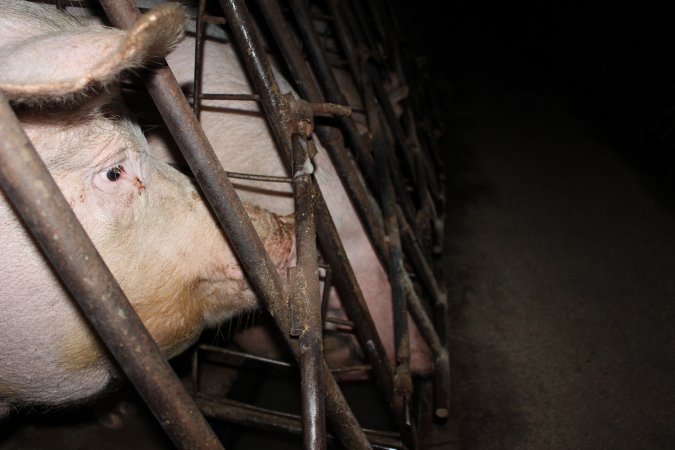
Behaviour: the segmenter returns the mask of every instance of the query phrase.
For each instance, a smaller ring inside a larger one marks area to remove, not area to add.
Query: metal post
[[[313,179],[308,171],[309,157],[306,141],[296,134],[292,136],[293,161],[292,166],[295,206],[297,255],[298,265],[291,272],[292,299],[296,298],[297,312],[301,319],[300,324],[302,328],[299,334],[300,348],[300,361],[304,448],[308,450],[320,450],[326,448],[324,392],[322,372],[323,353],[322,348],[322,326],[319,278],[316,242],[316,232],[312,194]]]
[[[182,449],[222,449],[222,446],[168,364],[88,237],[30,142],[4,96],[0,95],[0,184],[29,230],[84,313],[176,446]]]

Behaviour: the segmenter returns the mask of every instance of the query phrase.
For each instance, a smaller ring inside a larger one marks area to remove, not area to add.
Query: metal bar
[[[195,40],[194,76],[193,83],[193,109],[195,117],[199,120],[201,108],[202,90],[202,73],[203,61],[204,19],[206,0],[199,0],[198,5],[198,12],[196,17]]]
[[[434,367],[435,374],[434,383],[434,416],[440,420],[445,420],[449,417],[450,389],[450,375],[449,358],[448,354],[424,308],[415,290],[408,274],[404,273],[402,279],[404,288],[406,292],[408,310],[415,321],[418,328],[436,357]]]
[[[377,45],[369,27],[365,22],[367,15],[362,8],[362,1],[351,1],[352,8],[357,12],[354,15],[361,29],[363,38],[365,39],[364,44],[374,52],[379,51],[377,49]]]
[[[250,363],[272,367],[278,370],[285,371],[295,370],[295,366],[290,363],[237,351],[225,348],[203,344],[202,344],[197,347],[197,352],[201,351],[219,355],[231,365],[241,367],[248,363]]]
[[[354,330],[368,361],[372,367],[376,380],[390,407],[394,408],[393,389],[393,376],[385,351],[367,307],[353,270],[348,260],[329,211],[318,186],[314,185],[317,229],[321,231],[318,235],[320,247],[325,258],[336,273],[340,275],[335,277],[335,284],[337,288],[345,310],[356,326]]]
[[[236,101],[260,101],[260,96],[253,94],[229,94],[207,93],[203,93],[198,97],[203,100],[213,100]]]
[[[339,293],[344,308],[348,316],[355,325],[354,331],[368,361],[373,368],[375,378],[390,407],[394,407],[393,396],[393,377],[387,355],[365,301],[357,280],[340,239],[327,207],[321,196],[315,199],[317,228],[322,231],[318,236],[322,253],[327,261],[339,276],[334,276],[334,283]]]
[[[311,187],[313,180],[308,169],[311,165],[306,141],[295,133],[292,137],[293,160],[292,164],[296,225],[297,267],[292,273],[297,275],[290,278],[296,281],[293,286],[293,297],[297,296],[301,307],[301,323],[303,328],[299,337],[300,343],[300,366],[304,448],[308,450],[317,450],[326,448],[325,412],[322,370],[323,353],[320,293],[316,240],[316,234]]]
[[[435,325],[439,336],[442,342],[447,344],[449,325],[447,295],[440,290],[435,276],[425,257],[422,254],[421,250],[414,234],[405,221],[403,214],[399,209],[397,212],[402,234],[402,242],[406,253],[411,259],[412,264],[418,269],[417,273],[425,289],[433,301],[434,307],[434,316],[436,320]]]
[[[392,302],[394,333],[394,342],[396,357],[394,385],[395,390],[394,400],[398,414],[398,423],[405,443],[414,449],[418,448],[416,425],[412,420],[410,410],[411,406],[409,401],[412,397],[413,389],[410,368],[410,347],[407,312],[406,292],[403,283],[403,277],[407,274],[403,265],[403,257],[395,205],[395,195],[390,176],[388,159],[391,157],[381,124],[379,111],[374,100],[374,96],[368,74],[364,74],[364,84],[365,104],[373,137],[373,147],[380,188],[380,196],[385,220],[387,236],[389,240],[388,266],[390,283],[392,288]]]
[[[227,176],[230,178],[250,180],[264,181],[269,182],[288,183],[292,183],[292,178],[288,177],[271,176],[267,175],[253,174],[226,171]]]
[[[382,220],[378,205],[368,191],[366,186],[358,173],[358,169],[353,160],[349,158],[344,147],[341,133],[333,127],[323,126],[317,126],[316,132],[334,164],[343,185],[358,213],[379,256],[382,261],[386,252]],[[298,88],[300,95],[315,104],[321,104],[326,100],[305,61],[297,37],[292,32],[285,19],[277,1],[271,0],[258,0],[262,12],[286,62],[290,72]]]
[[[235,423],[247,427],[263,430],[298,435],[302,434],[302,424],[301,417],[293,414],[283,413],[253,406],[232,400],[220,398],[215,399],[201,395],[196,398],[197,403],[207,417],[230,423]],[[364,429],[365,434],[372,447],[378,449],[406,449],[405,445],[398,439],[395,433]],[[327,440],[336,440],[333,435],[327,433]]]
[[[81,309],[145,401],[176,446],[182,449],[204,448],[219,449],[223,448],[168,364],[93,245],[22,129],[19,122],[4,96],[0,93],[0,184],[28,228]]]
[[[370,69],[371,65],[368,60],[369,54],[364,44],[365,38],[352,11],[347,6],[346,2],[342,1],[335,4],[336,17],[343,17],[344,21],[343,29],[349,29],[354,40],[356,47],[345,47],[345,51],[353,51],[357,53],[357,59],[361,69],[357,71],[359,78],[353,77],[361,80],[361,84],[362,96],[365,96],[365,91],[368,87],[363,79],[368,78],[373,83]],[[407,189],[396,158],[393,157],[389,159],[391,165],[392,179],[400,203],[407,219],[411,223],[416,223],[416,216],[414,211],[413,202]],[[388,97],[385,102],[389,103]]]
[[[336,30],[336,34],[346,58],[353,78],[361,89],[363,88],[363,81],[359,67],[357,53],[354,42],[352,40],[349,34],[347,25],[338,6],[336,1],[327,1],[327,6],[333,18],[333,22]]]
[[[254,31],[248,11],[240,0],[221,0],[220,2],[231,30],[242,51],[245,65],[256,89],[261,98],[262,105],[277,141],[282,156],[288,163],[291,159],[290,134],[287,130],[290,117],[287,101],[281,93],[264,54],[260,39]],[[326,394],[326,413],[333,429],[347,448],[368,448],[369,444],[358,423],[345,400],[324,359],[322,367]],[[323,209],[327,214],[327,208],[314,183],[309,183],[317,217]],[[335,268],[340,266],[329,261],[329,264]],[[321,223],[317,221],[317,229],[322,229]]]
[[[302,0],[290,0],[290,5],[300,29],[303,41],[318,78],[322,80],[328,102],[343,104],[349,104],[340,89],[331,68],[327,62],[326,57],[320,44],[318,36],[310,16]],[[355,154],[358,163],[367,182],[373,189],[376,185],[374,178],[374,170],[372,156],[367,152],[362,143],[354,121],[351,117],[340,117],[339,121],[348,139],[349,144]]]

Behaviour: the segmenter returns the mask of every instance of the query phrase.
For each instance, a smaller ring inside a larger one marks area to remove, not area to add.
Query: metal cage
[[[347,448],[423,448],[430,423],[448,420],[450,373],[447,345],[448,312],[442,271],[435,267],[436,258],[443,253],[444,175],[434,130],[442,126],[437,113],[433,78],[419,69],[403,37],[395,4],[380,1],[332,0],[309,2],[301,0],[213,1],[199,0],[194,6],[196,53],[195,82],[188,100],[165,65],[144,83],[235,251],[251,283],[293,357],[288,361],[275,361],[201,343],[192,349],[192,396],[187,393],[159,351],[93,247],[26,138],[6,101],[1,102],[2,147],[0,169],[3,189],[118,362],[178,448],[222,448],[222,443],[203,418],[303,436],[304,448],[319,449],[334,441]],[[257,177],[266,181],[292,183],[296,214],[297,266],[289,269],[287,288],[268,257],[229,179],[251,175],[225,173],[198,122],[202,100],[258,101],[268,121],[288,170],[288,178]],[[325,147],[389,277],[394,315],[395,361],[389,361],[318,185],[303,165],[313,154],[313,132]],[[302,416],[280,413],[208,393],[202,382],[205,361],[237,367],[255,367],[300,373]],[[200,58],[207,22],[224,28],[242,56],[256,94],[252,96],[234,92],[203,92],[200,81],[203,64]],[[392,416],[396,431],[362,430],[334,375],[365,369]],[[328,367],[322,353],[322,335],[327,321],[354,335],[366,360],[356,367]],[[413,320],[434,356],[433,374],[417,378],[411,373],[408,316]],[[114,27],[128,28],[141,12],[130,0],[100,0],[100,5]],[[278,51],[300,99],[282,94],[268,62],[269,51]],[[398,116],[385,88],[385,81],[393,75],[411,90]],[[361,106],[349,105],[333,74],[335,67],[343,68],[358,89]],[[349,320],[340,320],[326,315],[327,294],[332,284],[337,290]],[[75,6],[98,8],[93,2],[54,2],[56,7]],[[361,133],[350,110],[366,118],[367,132]],[[27,181],[40,178],[49,189],[39,192]],[[58,242],[51,238],[54,230],[61,230]],[[126,320],[119,319],[118,309],[124,309]],[[325,25],[317,31],[316,21]]]

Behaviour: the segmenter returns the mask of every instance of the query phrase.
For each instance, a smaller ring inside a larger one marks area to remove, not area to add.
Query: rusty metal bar
[[[358,76],[367,76],[370,80],[376,90],[376,94],[378,99],[387,119],[387,122],[401,150],[402,154],[411,170],[411,175],[415,175],[412,161],[405,145],[406,139],[399,127],[395,128],[397,120],[391,106],[390,100],[382,88],[382,81],[379,71],[371,62],[373,55],[373,47],[368,45],[367,31],[362,26],[362,20],[349,6],[350,2],[343,0],[335,4],[336,12],[342,16],[348,25],[344,27],[350,29],[354,40],[355,50],[360,57],[360,68],[359,72],[364,72]],[[346,51],[354,47],[344,47]],[[354,2],[353,7],[357,6],[359,2]]]
[[[260,101],[260,96],[253,94],[234,94],[212,93],[203,93],[198,97],[202,100],[213,100],[236,101]]]
[[[290,5],[300,30],[305,47],[318,77],[322,81],[328,101],[340,104],[348,104],[340,89],[319,41],[318,35],[306,6],[302,0],[290,0]],[[376,186],[372,156],[366,150],[363,145],[354,120],[350,117],[340,117],[339,121],[348,139],[348,143],[354,152],[357,161],[367,182],[372,188]]]
[[[348,45],[344,47],[344,52],[357,52],[355,57],[359,64],[360,69],[355,70],[358,75],[352,74],[354,80],[361,80],[361,85],[362,95],[365,95],[365,89],[369,88],[364,80],[366,77],[373,82],[370,72],[371,65],[369,61],[371,54],[367,49],[363,43],[365,39],[362,32],[352,11],[348,8],[344,1],[340,1],[333,4],[333,9],[337,17],[342,17],[344,21],[343,28],[345,31],[349,29],[354,40],[355,47]],[[406,186],[398,164],[396,158],[390,158],[390,168],[392,181],[396,190],[396,194],[405,214],[406,219],[411,223],[416,223],[416,215],[412,200]],[[388,98],[385,102],[389,103]]]
[[[447,343],[448,335],[448,311],[447,296],[439,287],[435,276],[425,257],[423,256],[415,235],[405,221],[403,214],[399,209],[397,212],[401,228],[402,238],[402,242],[407,255],[411,258],[411,261],[418,271],[417,273],[422,284],[433,301],[435,322],[438,334],[442,342]]]
[[[261,98],[261,103],[276,139],[282,156],[287,162],[291,161],[290,133],[287,128],[298,122],[292,118],[287,99],[280,91],[264,53],[260,38],[256,33],[247,9],[240,0],[219,0],[234,38],[238,43],[247,69],[258,94]],[[326,397],[326,413],[333,429],[348,448],[368,448],[369,444],[338,387],[324,360],[323,369]],[[308,183],[317,218],[316,228],[323,231],[325,227],[321,225],[319,217],[322,212],[328,213],[327,207],[315,183]],[[329,261],[330,265],[335,268],[344,266],[344,260],[341,265]],[[326,233],[320,233],[320,237]]]
[[[156,344],[142,323],[80,224],[24,132],[17,118],[2,94],[0,94],[0,184],[15,208],[81,309],[145,401],[176,446],[182,449],[223,449],[220,443],[160,352]]]
[[[333,269],[341,276],[335,276],[335,284],[337,288],[345,310],[356,326],[354,330],[368,361],[372,367],[375,378],[390,407],[395,410],[401,407],[401,403],[394,400],[394,390],[393,377],[383,345],[376,330],[354,273],[350,265],[331,216],[317,186],[315,184],[316,194],[315,201],[317,228],[322,231],[318,235],[320,247],[324,256]],[[401,417],[400,413],[394,413],[394,417]],[[309,15],[303,8],[304,16]],[[287,56],[293,53],[289,51]],[[296,5],[294,7],[303,7]]]
[[[204,24],[204,19],[206,3],[206,0],[199,0],[198,5],[198,12],[196,17],[195,36],[195,48],[193,90],[193,109],[195,117],[199,120],[200,118],[202,93],[202,78],[203,56]]]
[[[327,1],[327,6],[333,18],[333,23],[335,27],[337,36],[348,63],[351,74],[357,85],[362,89],[363,87],[363,81],[359,67],[357,52],[355,45],[350,36],[347,25],[338,7],[336,1]]]
[[[326,448],[325,412],[322,370],[323,354],[321,308],[314,211],[311,188],[313,181],[311,175],[312,167],[307,146],[308,142],[295,133],[292,137],[292,167],[295,208],[296,225],[297,266],[291,272],[291,280],[292,298],[297,297],[302,328],[299,336],[300,346],[300,366],[304,449],[309,450],[317,450]]]
[[[371,49],[371,52],[379,52],[375,39],[368,24],[365,22],[367,15],[362,8],[362,1],[355,1],[351,0],[351,8],[356,11],[354,15],[361,30],[363,39],[365,44],[367,48]],[[383,59],[386,55],[379,55],[377,59]]]
[[[415,321],[418,328],[436,357],[434,367],[435,376],[434,381],[434,416],[441,421],[447,419],[449,415],[450,391],[450,376],[449,357],[444,345],[441,341],[418,296],[408,274],[404,273],[402,279],[404,288],[406,292],[408,310]]]
[[[288,177],[270,176],[268,175],[252,174],[236,172],[226,171],[227,176],[230,178],[263,181],[267,182],[284,183],[292,183],[292,178]]]
[[[416,425],[412,420],[410,411],[413,388],[410,367],[410,337],[408,327],[406,293],[403,281],[406,271],[403,265],[403,257],[395,205],[395,195],[389,170],[389,160],[391,156],[381,124],[380,116],[374,96],[368,74],[364,74],[364,102],[373,134],[373,147],[380,189],[380,197],[385,220],[387,236],[389,240],[388,266],[389,278],[392,290],[392,302],[394,333],[394,341],[396,358],[394,386],[395,390],[394,398],[400,415],[397,419],[405,443],[414,449],[418,448]]]
[[[300,435],[302,431],[302,418],[293,414],[283,413],[249,405],[244,403],[222,398],[216,398],[200,395],[196,400],[198,405],[207,417],[251,428],[294,435]],[[395,449],[406,450],[406,446],[397,437],[395,433],[364,429],[365,434],[370,444],[374,449]],[[327,433],[327,439],[333,441],[335,437]]]
[[[325,126],[318,126],[315,130],[323,145],[327,150],[345,189],[354,205],[381,260],[383,260],[386,251],[381,213],[378,206],[358,173],[358,169],[353,160],[349,158],[344,147],[341,133],[333,127]],[[258,0],[263,15],[274,37],[302,97],[315,104],[321,104],[326,100],[305,61],[297,38],[288,25],[276,0]]]
[[[391,201],[383,198],[382,202],[388,226],[387,231],[390,241],[390,248],[399,253],[397,257],[390,258],[390,276],[392,280],[392,287],[395,291],[394,298],[405,296],[409,301],[407,308],[425,340],[435,354],[435,402],[434,415],[440,419],[446,419],[448,414],[449,394],[449,364],[447,353],[421,304],[412,286],[408,275],[402,267],[402,257],[397,227],[394,222],[401,210],[391,211]],[[388,152],[376,150],[386,145],[381,139],[382,132],[377,130],[378,117],[373,117],[374,103],[371,85],[378,85],[377,81],[372,84],[366,81],[362,85],[366,110],[370,111],[369,120],[374,137],[374,146],[376,158],[376,167],[380,168],[387,163],[385,156]],[[407,245],[407,252],[416,252],[414,260],[422,260],[425,265],[418,270],[427,270],[426,275],[430,277],[435,287],[435,279],[428,269],[418,246]],[[346,32],[346,25],[342,24],[342,13],[336,2],[329,2],[333,14],[335,18],[335,25],[341,24],[342,29]],[[355,51],[349,39],[343,38],[343,49],[346,53]],[[386,188],[387,176],[383,176],[380,193],[391,196],[391,191]],[[405,330],[395,329],[397,349],[401,348],[402,340],[401,335]],[[359,74],[368,80],[375,72],[371,69]],[[358,36],[361,31],[356,24],[352,24],[357,39],[363,39]],[[401,323],[402,308],[395,308],[398,312],[397,323]],[[401,177],[398,173],[394,176],[394,181],[400,185]],[[420,193],[428,197],[428,189]],[[388,99],[377,98],[381,103],[386,100],[388,105]],[[397,193],[403,191],[402,186],[398,186]],[[406,224],[402,223],[408,232],[410,231]],[[396,165],[392,162],[391,166],[396,170]]]

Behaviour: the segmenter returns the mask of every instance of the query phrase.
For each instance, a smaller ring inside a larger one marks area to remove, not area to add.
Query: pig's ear
[[[183,36],[185,15],[181,6],[174,2],[153,9],[144,14],[129,31],[100,27],[87,27],[65,31],[57,31],[30,38],[0,52],[0,90],[11,100],[18,103],[41,103],[55,100],[66,101],[93,88],[111,83],[121,71],[146,64],[153,59],[166,55]]]

